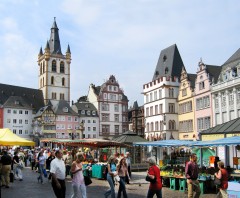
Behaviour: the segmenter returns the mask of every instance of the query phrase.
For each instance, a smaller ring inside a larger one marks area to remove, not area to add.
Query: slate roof
[[[232,133],[239,133],[240,131],[240,117],[235,119],[222,124],[217,125],[214,127],[208,129],[201,132],[199,133],[204,134],[211,134]]]
[[[56,23],[56,19],[54,17],[54,21],[51,29],[50,39],[49,41],[50,53],[53,54],[58,54],[62,55],[61,48],[60,40],[58,30],[59,30]]]
[[[233,62],[238,61],[236,60],[240,60],[240,48],[223,64],[223,66],[228,65]]]
[[[28,88],[10,85],[0,83],[0,104],[4,105],[7,101],[7,105],[14,105],[13,102],[15,103],[14,99],[17,99],[15,98],[9,98],[12,96],[17,96],[20,98],[18,98],[22,103],[22,104],[30,106],[33,110],[37,112],[40,108],[44,106],[44,100],[42,91],[37,89]]]
[[[120,143],[131,144],[134,142],[148,142],[147,140],[139,136],[135,133],[131,131],[126,131],[128,132],[124,132],[122,135],[113,137],[113,139],[112,140]]]
[[[58,115],[67,115],[78,116],[78,114],[74,111],[73,111],[68,102],[64,100],[60,100],[54,109],[55,114]],[[68,111],[66,112],[63,110],[66,106],[68,109]]]
[[[4,104],[3,107],[5,108],[9,107],[10,108],[21,108],[32,109],[31,105],[30,105],[25,101],[23,97],[19,96],[10,96]]]
[[[93,87],[94,93],[98,96],[99,96],[101,88],[101,86],[96,86],[98,87],[94,86]]]
[[[190,82],[190,86],[191,88],[195,88],[195,82],[197,75],[195,74],[187,74],[189,82]]]
[[[156,68],[152,80],[155,80],[163,76],[180,77],[182,68],[183,64],[184,65],[179,52],[176,44],[173,45],[163,50],[162,50],[160,54]],[[166,74],[165,71],[166,67],[168,68],[168,72]]]
[[[96,108],[92,103],[88,102],[79,102],[81,103],[77,102],[79,103],[75,103],[73,104],[77,107],[79,116],[90,117],[98,117],[97,109]],[[83,110],[85,110],[85,114],[84,115],[80,112]],[[89,115],[88,116],[87,111],[91,111],[91,114]],[[95,115],[92,114],[92,111],[95,111]]]
[[[214,83],[217,83],[219,75],[220,75],[222,67],[221,66],[207,65],[206,66],[207,72],[208,72],[210,76],[210,78],[211,82],[213,78],[214,79]]]

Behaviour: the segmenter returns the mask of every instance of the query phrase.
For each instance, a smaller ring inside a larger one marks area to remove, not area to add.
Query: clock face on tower
[[[55,78],[56,83],[60,83],[61,81],[61,77],[57,76]]]

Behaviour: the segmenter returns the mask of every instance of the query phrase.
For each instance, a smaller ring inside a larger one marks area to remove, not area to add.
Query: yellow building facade
[[[183,67],[182,70],[180,79],[180,83],[178,99],[178,111],[179,131],[179,139],[182,140],[196,140],[197,138],[197,133],[195,130],[195,126],[194,119],[195,121],[195,116],[194,111],[195,113],[194,94],[194,88],[195,84],[196,74],[187,74],[185,67]]]

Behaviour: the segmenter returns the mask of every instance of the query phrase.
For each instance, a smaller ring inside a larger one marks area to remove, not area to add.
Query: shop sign
[[[213,134],[211,135],[202,135],[202,141],[216,140],[219,139],[224,138],[224,134]]]

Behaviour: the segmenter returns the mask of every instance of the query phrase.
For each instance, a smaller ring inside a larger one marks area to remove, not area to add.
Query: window
[[[119,112],[119,105],[118,104],[114,104],[114,110],[115,112]]]
[[[105,133],[109,133],[110,130],[108,129],[110,128],[109,125],[102,125],[102,132]]]
[[[91,120],[88,120],[88,123],[91,123]]]
[[[22,124],[22,119],[19,119],[19,124]]]
[[[22,134],[22,130],[19,130],[19,134]]]
[[[60,100],[64,100],[64,93],[60,93]]]
[[[109,104],[102,104],[102,111],[109,111]]]
[[[11,123],[11,119],[7,119],[7,122],[8,124]]]
[[[60,65],[60,73],[65,73],[64,64],[64,62],[61,62]]]
[[[81,114],[84,115],[85,115],[85,110],[81,110]]]
[[[56,72],[56,61],[54,59],[52,62],[52,72]]]
[[[162,97],[162,89],[160,89],[159,92],[159,99],[163,98]]]
[[[87,112],[87,115],[91,115],[91,111],[89,109]]]
[[[116,101],[116,95],[114,94],[110,94],[110,100],[115,101]]]
[[[11,113],[11,109],[9,109],[8,108],[7,113]]]
[[[25,130],[25,135],[29,134],[28,133],[28,130]]]
[[[169,96],[170,98],[174,98],[174,89],[173,88],[169,88]]]
[[[109,121],[109,114],[102,114],[102,121]]]
[[[19,114],[22,114],[23,113],[22,110],[19,110]]]
[[[173,103],[169,103],[169,113],[175,113],[175,104]]]
[[[157,120],[155,123],[155,131],[158,131],[159,129],[159,125]]]
[[[159,114],[158,113],[158,105],[155,105],[155,115]]]
[[[147,93],[146,98],[146,103],[150,102],[149,101],[149,95]]]
[[[13,124],[16,124],[17,122],[17,120],[15,119],[13,119]]]
[[[115,125],[115,133],[119,133],[119,125]]]
[[[54,85],[54,76],[51,76],[51,85]]]
[[[88,127],[88,131],[91,131],[91,127]]]
[[[154,100],[157,100],[157,91],[154,91]]]
[[[65,86],[65,78],[62,78],[62,86]]]
[[[28,120],[25,120],[25,124],[28,124]]]
[[[16,134],[16,129],[13,129],[13,133]]]
[[[119,122],[119,115],[117,114],[115,114],[114,117],[115,122]]]
[[[92,115],[96,115],[96,111],[92,111]]]
[[[146,110],[146,116],[149,116],[149,107],[147,107]]]
[[[150,101],[151,103],[153,99],[152,94],[151,92],[150,94]]]
[[[107,95],[108,94],[104,93],[104,99],[107,99]]]
[[[78,117],[74,117],[74,121],[77,122],[78,121]]]
[[[56,99],[56,92],[52,92],[52,99]]]
[[[215,108],[219,108],[219,102],[217,94],[215,96]]]
[[[13,110],[13,114],[17,114],[17,110]]]
[[[70,121],[72,121],[72,117],[68,116],[68,121],[72,122]]]
[[[93,127],[93,131],[96,131],[96,127]]]
[[[187,95],[187,91],[186,88],[182,90],[182,97]]]
[[[151,105],[150,110],[150,116],[154,115],[153,114],[153,107]]]
[[[110,85],[108,87],[110,92],[111,90],[112,92],[112,86]]]
[[[96,120],[93,120],[93,123],[96,123]]]
[[[204,81],[200,82],[199,83],[199,90],[201,90],[205,88],[205,86]]]

